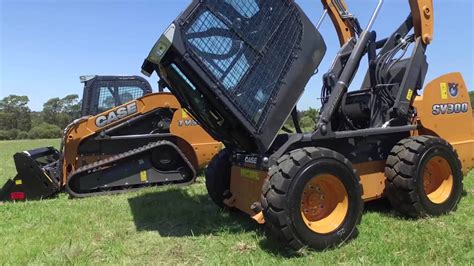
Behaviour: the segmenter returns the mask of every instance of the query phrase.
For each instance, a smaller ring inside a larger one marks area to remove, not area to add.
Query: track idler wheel
[[[152,153],[152,160],[153,166],[157,169],[161,171],[172,171],[177,169],[182,160],[177,152],[173,147],[169,146],[163,146],[158,149],[155,149]]]

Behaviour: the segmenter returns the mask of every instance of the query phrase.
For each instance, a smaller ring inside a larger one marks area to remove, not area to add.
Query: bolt
[[[429,17],[431,15],[431,11],[428,7],[424,6],[424,9],[423,7],[425,15]]]

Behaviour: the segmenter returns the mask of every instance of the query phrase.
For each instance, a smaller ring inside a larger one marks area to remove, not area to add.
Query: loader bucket
[[[47,198],[59,192],[60,188],[59,181],[59,164],[60,152],[52,147],[46,147],[33,150],[16,153],[14,156],[14,160],[17,171],[17,175],[12,179],[8,180],[1,190],[0,193],[0,201],[10,201],[33,200],[37,200]]]

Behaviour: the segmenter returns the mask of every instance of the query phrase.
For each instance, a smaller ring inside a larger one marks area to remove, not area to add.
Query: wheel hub
[[[305,186],[301,200],[301,214],[306,225],[313,231],[317,233],[324,234],[330,233],[338,229],[343,223],[348,211],[348,194],[343,184],[336,176],[330,175],[320,175],[311,179]]]
[[[436,204],[441,204],[447,201],[451,194],[453,187],[453,173],[450,166],[449,162],[444,158],[439,156],[435,156],[427,162],[423,172],[423,185],[424,191],[430,201]]]

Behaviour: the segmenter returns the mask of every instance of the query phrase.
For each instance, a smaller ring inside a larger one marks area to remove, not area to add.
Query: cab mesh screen
[[[293,55],[299,47],[303,31],[297,8],[291,0],[205,0],[197,9],[185,27],[183,34],[183,38],[188,49],[201,67],[213,80],[224,94],[250,123],[258,129],[266,119],[266,115],[279,88],[294,59]]]

